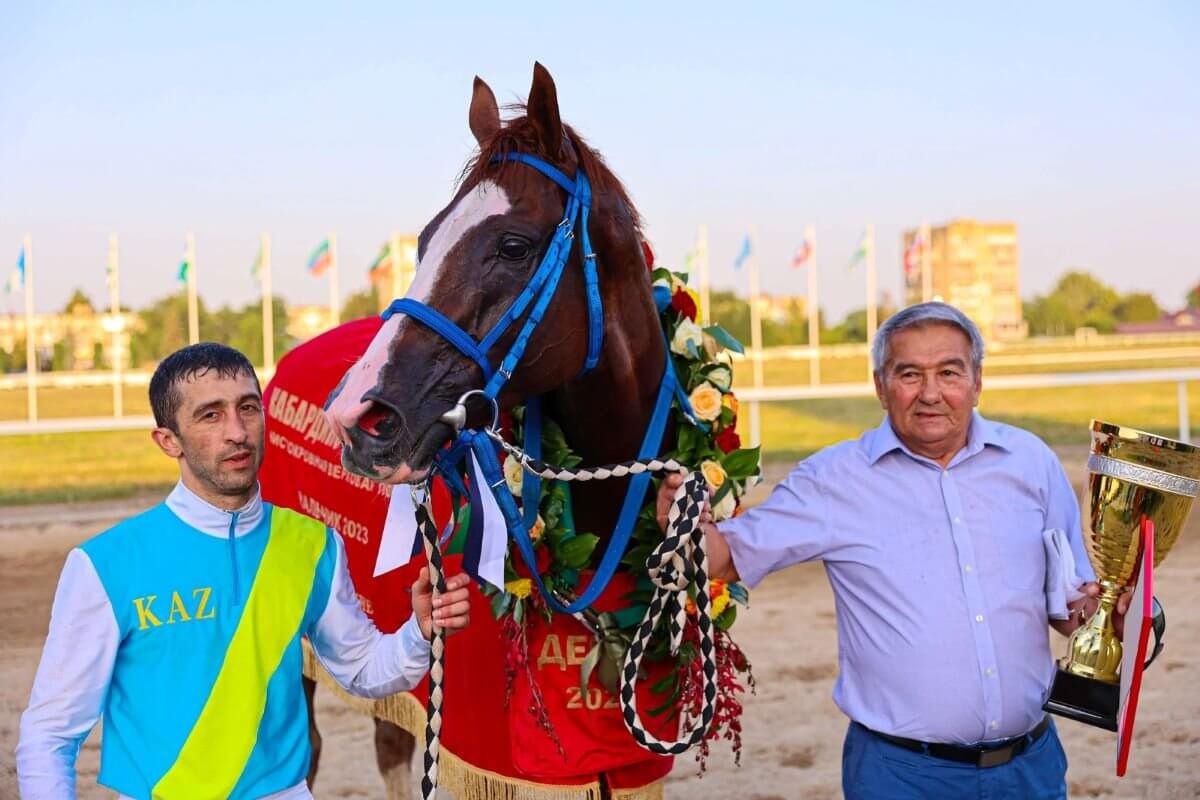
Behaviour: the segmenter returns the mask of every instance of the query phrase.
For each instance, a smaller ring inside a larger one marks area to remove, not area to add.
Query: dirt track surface
[[[840,797],[840,752],[847,721],[830,699],[836,668],[837,647],[832,596],[820,565],[801,565],[771,576],[752,595],[752,609],[740,616],[735,635],[755,666],[759,694],[746,699],[744,750],[740,769],[734,767],[727,747],[716,744],[703,779],[690,757],[680,758],[665,787],[666,798],[737,797],[752,800]],[[1200,511],[1194,512],[1179,543],[1157,575],[1158,594],[1168,613],[1167,648],[1145,679],[1128,777],[1114,778],[1115,735],[1067,721],[1058,724],[1071,765],[1069,775],[1072,798],[1192,798],[1200,796],[1200,607]],[[20,711],[24,708],[44,637],[54,588],[66,553],[76,544],[119,519],[155,502],[157,497],[56,507],[7,508],[0,512],[0,634],[5,644],[0,650],[0,798],[17,797],[13,757]],[[372,724],[325,693],[319,693],[317,713],[325,743],[321,772],[315,791],[317,798],[371,798],[384,796],[375,766]],[[105,798],[113,795],[97,787],[99,729],[87,740],[79,760],[79,798]],[[1073,481],[1081,487],[1083,452],[1063,454]],[[1065,640],[1055,635],[1054,652],[1065,650]],[[775,481],[784,469],[776,468],[767,476]]]

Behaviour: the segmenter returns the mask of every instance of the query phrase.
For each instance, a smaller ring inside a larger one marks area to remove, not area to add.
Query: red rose
[[[654,255],[652,250],[647,241],[643,240],[641,242],[641,246],[645,262],[648,270],[653,270],[654,266]]]
[[[677,310],[681,315],[695,322],[697,312],[696,304],[689,293],[683,290],[679,290],[673,294],[671,301],[671,306]]]
[[[536,566],[539,575],[545,575],[551,566],[552,557],[548,547],[541,545],[535,546]],[[523,556],[516,552],[512,560],[514,569],[520,578],[532,578]]]
[[[715,443],[724,453],[728,453],[740,448],[740,438],[734,426],[730,425],[721,431],[715,438]]]

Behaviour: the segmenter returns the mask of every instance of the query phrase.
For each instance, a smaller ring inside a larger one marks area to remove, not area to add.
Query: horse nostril
[[[397,412],[382,404],[372,401],[370,406],[358,421],[357,426],[365,432],[374,437],[387,439],[392,437],[400,430],[401,420]]]

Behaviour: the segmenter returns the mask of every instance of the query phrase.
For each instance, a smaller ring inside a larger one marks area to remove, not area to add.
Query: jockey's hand
[[[656,519],[661,530],[665,533],[670,509],[673,504],[676,491],[683,484],[686,473],[669,473],[663,480],[658,493],[656,503]],[[711,490],[706,497],[699,521],[701,524],[713,522],[710,502],[711,498]]]
[[[435,624],[444,629],[448,636],[466,627],[469,622],[469,589],[470,577],[464,573],[460,573],[446,579],[446,592],[434,599],[428,567],[423,567],[412,587],[412,609],[425,640],[432,640],[432,631]]]

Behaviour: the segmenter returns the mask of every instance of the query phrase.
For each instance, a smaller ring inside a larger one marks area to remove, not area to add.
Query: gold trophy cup
[[[1193,500],[1200,491],[1200,448],[1126,427],[1093,420],[1090,424],[1092,443],[1088,460],[1090,509],[1090,523],[1085,533],[1086,550],[1101,587],[1098,608],[1091,618],[1070,636],[1068,656],[1060,662],[1045,710],[1116,732],[1119,700],[1119,670],[1122,660],[1122,644],[1112,625],[1117,600],[1132,584],[1140,553],[1140,533],[1144,519],[1154,524],[1154,567],[1162,562],[1180,535]]]

